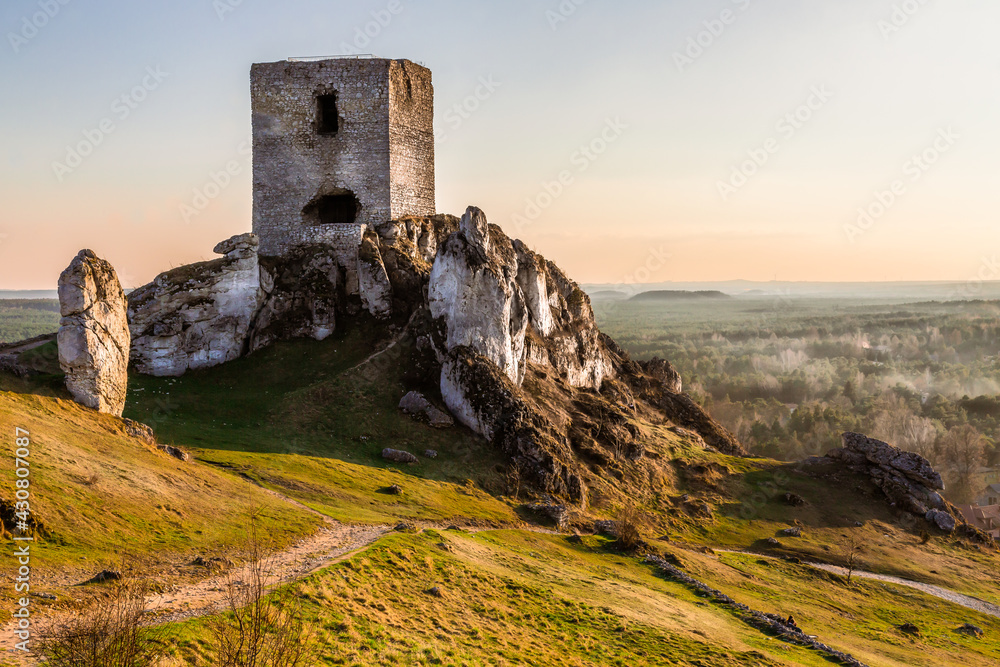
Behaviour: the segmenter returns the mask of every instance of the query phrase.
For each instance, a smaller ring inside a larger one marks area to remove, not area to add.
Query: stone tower
[[[321,243],[334,245],[345,265],[352,263],[367,227],[409,215],[429,216],[435,214],[435,190],[432,74],[430,70],[409,61],[369,58],[341,58],[254,64],[250,72],[253,121],[253,230],[260,238],[260,255],[281,257],[297,246]]]

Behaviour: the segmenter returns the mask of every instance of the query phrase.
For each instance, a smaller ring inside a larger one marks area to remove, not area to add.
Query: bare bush
[[[632,505],[625,505],[620,511],[618,515],[617,522],[618,540],[616,546],[620,549],[626,551],[633,551],[639,548],[642,543],[641,531],[642,517],[639,511]]]
[[[143,578],[127,576],[112,584],[107,594],[81,613],[49,627],[40,635],[36,651],[48,667],[146,667],[161,658],[157,630],[145,626],[146,600],[150,590],[150,583]]]
[[[217,667],[304,667],[311,665],[315,649],[315,636],[304,621],[301,605],[289,595],[271,592],[279,580],[270,573],[274,564],[267,551],[259,532],[258,514],[252,510],[246,548],[247,565],[229,572],[226,581],[226,613],[212,618],[210,625],[215,644],[215,660],[213,664]]]

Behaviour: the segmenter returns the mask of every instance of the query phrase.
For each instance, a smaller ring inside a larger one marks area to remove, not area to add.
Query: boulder
[[[950,533],[954,531],[956,527],[956,520],[952,515],[944,511],[936,509],[930,509],[925,516],[927,521],[932,523],[938,527],[941,531]]]
[[[843,437],[844,449],[850,452],[864,456],[868,461],[888,471],[901,475],[914,482],[930,489],[943,490],[944,485],[940,474],[936,472],[928,461],[923,457],[915,453],[903,451],[884,442],[856,433],[845,433]]]
[[[985,634],[983,630],[977,626],[970,624],[965,624],[955,630],[958,633],[977,638],[982,638]]]
[[[188,371],[216,366],[239,358],[244,352],[251,324],[260,303],[260,273],[257,252],[258,240],[254,234],[242,234],[222,242],[214,248],[223,258],[178,268],[160,275],[151,283],[138,289],[129,296],[129,323],[133,339],[131,358],[137,371],[154,376],[180,376]]]
[[[153,429],[148,425],[129,419],[124,419],[123,422],[126,433],[131,437],[138,439],[149,445],[156,445],[156,438]]]
[[[126,298],[114,269],[111,264],[99,258],[90,250],[82,250],[59,278],[58,290],[62,320],[57,338],[60,365],[66,376],[66,386],[78,403],[105,413],[121,416],[125,406],[130,343],[130,335],[126,312]]]
[[[437,428],[446,428],[454,425],[454,419],[449,415],[436,407],[432,404],[420,393],[415,391],[411,391],[403,397],[398,407],[405,413],[415,417],[426,419],[431,426]],[[434,452],[434,456],[428,458],[435,458],[438,453]]]
[[[382,458],[388,461],[399,463],[404,463],[408,464],[419,463],[419,459],[414,455],[409,452],[386,448],[382,452]]]
[[[165,454],[182,462],[188,462],[190,459],[190,454],[183,450],[174,446],[168,445],[159,445],[158,450]]]

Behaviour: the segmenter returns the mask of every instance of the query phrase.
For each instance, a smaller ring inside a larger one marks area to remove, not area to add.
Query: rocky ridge
[[[215,248],[223,258],[170,270],[132,294],[129,301],[133,366],[142,373],[172,376],[232,361],[282,340],[306,337],[321,340],[359,317],[369,317],[410,340],[411,359],[403,360],[414,394],[403,397],[401,408],[438,427],[447,427],[452,419],[433,405],[442,403],[457,421],[495,444],[539,491],[585,503],[590,486],[607,484],[607,469],[646,485],[651,477],[650,441],[642,424],[665,424],[694,444],[734,455],[746,454],[741,445],[689,398],[681,394],[680,376],[662,359],[639,365],[597,329],[589,297],[554,264],[508,236],[480,210],[471,206],[460,220],[452,216],[410,217],[363,229],[356,260],[345,260],[343,249],[321,243],[302,246],[280,258],[259,255],[256,236],[236,236]]]

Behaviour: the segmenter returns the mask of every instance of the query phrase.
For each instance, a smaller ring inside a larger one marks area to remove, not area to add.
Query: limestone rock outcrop
[[[648,374],[662,382],[665,390],[674,394],[681,394],[683,390],[683,382],[680,374],[669,362],[658,357],[655,357],[650,360],[642,364],[643,368]]]
[[[427,281],[427,307],[429,320],[417,342],[429,340],[440,368],[440,395],[457,420],[494,443],[546,493],[578,499],[587,498],[589,473],[581,463],[581,455],[604,466],[621,467],[625,461],[642,462],[645,450],[640,430],[632,421],[639,410],[654,410],[658,418],[692,430],[709,445],[726,454],[744,455],[742,446],[686,396],[671,394],[670,389],[680,390],[679,377],[663,381],[650,376],[597,328],[588,296],[557,267],[489,223],[481,210],[470,206],[456,231],[442,244]]]
[[[428,303],[432,318],[443,320],[446,336],[443,352],[447,354],[460,347],[467,347],[495,364],[516,384],[521,384],[525,370],[525,338],[528,322],[524,296],[516,282],[518,270],[517,257],[511,242],[498,228],[491,228],[482,211],[471,207],[462,219],[460,229],[447,240],[439,252],[430,274],[428,289]]]
[[[161,274],[151,283],[134,291],[129,297],[128,317],[133,340],[131,359],[137,371],[154,376],[180,376],[187,372],[219,365],[239,358],[245,351],[250,326],[261,300],[260,277],[256,236],[244,233],[221,243],[214,249],[222,258],[178,268]]]
[[[126,313],[126,298],[114,268],[90,250],[82,250],[59,278],[58,291],[62,319],[57,338],[60,365],[66,376],[66,386],[77,402],[104,413],[121,416],[125,406],[130,343],[130,335]]]
[[[450,410],[463,423],[486,437],[492,437],[495,429],[491,422],[500,416],[476,406],[471,387],[463,385],[462,359],[471,355],[491,361],[516,387],[521,387],[529,363],[551,367],[571,386],[599,389],[605,379],[614,373],[603,347],[587,295],[553,264],[529,250],[521,241],[511,241],[499,227],[489,224],[483,211],[471,206],[461,221],[459,230],[450,236],[439,251],[428,280],[428,304],[431,317],[440,322],[445,337],[440,346],[442,361],[441,392]]]
[[[681,391],[679,378],[666,361],[641,366],[598,330],[589,297],[555,265],[488,222],[484,212],[471,206],[462,219],[446,215],[415,217],[343,229],[285,249],[279,256],[258,255],[251,237],[236,237],[218,248],[225,258],[168,272],[133,296],[132,325],[138,340],[132,355],[139,371],[173,375],[251,354],[280,340],[295,338],[325,339],[338,328],[373,318],[385,349],[373,359],[403,381],[407,391],[399,407],[436,427],[460,422],[486,439],[522,472],[525,482],[546,494],[586,503],[593,485],[615,494],[607,480],[628,476],[638,486],[658,477],[666,450],[648,441],[640,423],[663,425],[702,446],[740,457],[746,450]],[[223,312],[220,296],[241,307]],[[451,415],[434,406],[441,401]]]
[[[820,464],[833,461],[854,472],[867,475],[886,497],[891,505],[928,522],[947,532],[953,532],[957,525],[965,523],[958,509],[945,500],[940,493],[945,488],[940,474],[936,472],[928,461],[918,454],[901,450],[887,443],[856,433],[844,433],[843,438],[843,448],[832,451],[823,459],[810,459],[805,464]]]

